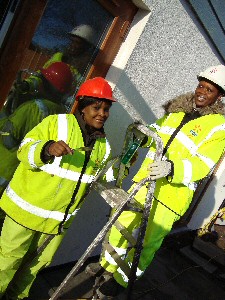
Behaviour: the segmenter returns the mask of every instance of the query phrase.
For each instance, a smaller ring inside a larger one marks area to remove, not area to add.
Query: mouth
[[[105,120],[103,119],[95,119],[96,122],[102,124],[106,123],[105,122]]]
[[[205,96],[201,95],[197,95],[195,98],[198,102],[202,102],[206,101],[206,100]]]

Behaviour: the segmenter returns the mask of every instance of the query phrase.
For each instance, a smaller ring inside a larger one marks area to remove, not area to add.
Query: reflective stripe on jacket
[[[62,157],[56,157],[52,163],[44,164],[41,159],[41,152],[46,142],[50,140],[63,140],[73,149],[83,147],[84,143],[81,130],[75,117],[71,114],[62,114],[47,117],[37,126],[27,134],[18,151],[18,157],[21,162],[13,178],[2,197],[0,207],[13,219],[20,224],[31,229],[50,234],[57,234],[59,225],[64,219],[68,220],[72,215],[76,214],[77,210],[90,182],[92,182],[102,166],[102,161],[107,161],[111,153],[109,144],[105,138],[100,138],[96,140],[87,165],[86,169],[82,170],[85,160],[85,152],[75,150],[73,155],[66,155]],[[78,182],[80,185],[73,203],[71,204],[71,198]],[[70,208],[67,216],[64,215],[68,205]]]

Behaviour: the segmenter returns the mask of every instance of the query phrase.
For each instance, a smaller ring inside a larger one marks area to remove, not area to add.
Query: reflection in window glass
[[[50,60],[43,66],[46,67],[51,63],[57,61],[63,61],[71,65],[74,75],[74,93],[84,79],[99,50],[101,44],[110,25],[111,25],[113,18],[97,1],[91,0],[85,1],[85,6],[83,0],[77,0],[73,1],[69,0],[49,0],[46,9],[39,25],[34,35],[30,48],[49,56]],[[69,110],[72,104],[72,98],[67,101],[67,109]]]

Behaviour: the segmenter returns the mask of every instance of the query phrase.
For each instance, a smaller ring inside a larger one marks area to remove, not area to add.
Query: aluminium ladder
[[[90,255],[104,238],[113,224],[135,249],[134,259],[131,268],[120,258],[112,247],[108,244],[104,244],[107,250],[113,257],[123,271],[127,274],[129,279],[127,291],[127,299],[131,299],[131,293],[134,282],[136,278],[136,272],[140,256],[142,249],[142,245],[144,237],[152,202],[152,199],[155,188],[155,181],[151,181],[148,177],[145,178],[136,185],[130,194],[129,194],[121,188],[125,165],[120,162],[118,175],[115,186],[108,183],[103,183],[98,180],[107,172],[107,170],[114,164],[120,160],[120,157],[116,157],[107,163],[106,165],[91,184],[90,190],[94,189],[112,207],[115,211],[114,213],[77,262],[66,277],[52,295],[49,300],[55,300],[59,298],[65,290],[67,286],[79,270]],[[131,139],[133,130],[135,130],[145,136],[152,137],[156,144],[156,151],[154,161],[158,161],[162,159],[163,145],[161,138],[154,132],[144,125],[139,123],[133,123],[128,127],[124,143],[123,151],[125,151]],[[142,213],[142,220],[137,240],[133,237],[123,225],[117,220],[120,215],[125,209],[128,210],[134,210]],[[144,208],[133,199],[142,186],[146,185],[148,182],[148,191]]]

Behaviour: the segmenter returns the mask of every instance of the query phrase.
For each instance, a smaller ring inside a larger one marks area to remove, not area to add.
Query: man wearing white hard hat
[[[85,78],[85,72],[88,66],[91,61],[95,47],[94,42],[95,36],[95,32],[93,28],[89,25],[84,24],[76,27],[71,30],[68,34],[70,41],[69,45],[65,49],[64,51],[57,52],[43,65],[44,70],[54,63],[59,62],[63,62],[67,64],[70,68],[73,75],[73,86],[74,88],[71,92],[71,94],[68,98],[68,94],[64,100],[64,103],[67,109],[69,109],[71,104],[72,104],[73,98],[71,98],[74,93],[76,89],[82,82]],[[38,78],[34,76],[30,76],[29,78],[25,80],[29,86],[29,93],[33,93],[36,89],[36,84],[34,87],[33,82],[38,81]],[[26,91],[20,91],[23,92],[28,92]]]
[[[165,237],[169,234],[175,221],[179,220],[187,210],[193,198],[194,193],[200,181],[207,176],[217,163],[225,149],[225,106],[221,100],[225,93],[225,65],[217,65],[206,69],[197,76],[199,82],[194,92],[178,96],[164,105],[165,115],[149,127],[163,139],[164,148],[162,161],[153,162],[156,150],[155,144],[150,138],[143,142],[143,146],[150,148],[139,170],[133,179],[134,183],[130,189],[129,194],[143,178],[149,177],[156,182],[153,200],[140,258],[135,278],[139,278],[150,264],[156,252],[160,247]],[[114,297],[123,291],[128,286],[129,278],[129,270],[132,263],[135,251],[118,228],[113,226],[108,235],[108,246],[103,246],[100,264],[90,264],[85,270],[90,274],[106,272],[106,281],[99,287],[98,294],[102,297]],[[124,227],[128,230],[130,235],[137,236],[141,222],[141,213],[127,210],[122,213],[118,219],[122,228]],[[143,186],[135,196],[136,201],[143,207],[145,203],[147,187]]]
[[[87,25],[83,24],[85,25],[80,25],[76,27],[69,33],[72,39],[73,38],[77,38],[77,37],[87,42],[88,43],[93,45],[94,44],[94,40],[95,34],[93,28],[89,25]]]
[[[48,67],[52,62],[62,61],[70,65],[72,69],[72,71],[75,75],[77,83],[80,79],[80,78],[84,72],[87,66],[90,61],[92,54],[91,49],[94,50],[94,46],[95,30],[89,25],[83,24],[76,27],[68,33],[70,40],[70,42],[63,52],[58,52],[54,54],[50,60],[45,63],[44,68]]]

